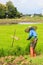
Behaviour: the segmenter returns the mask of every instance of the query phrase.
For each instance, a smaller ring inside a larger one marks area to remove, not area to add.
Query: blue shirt
[[[32,37],[37,37],[36,31],[34,30],[30,30],[30,32],[29,36]]]

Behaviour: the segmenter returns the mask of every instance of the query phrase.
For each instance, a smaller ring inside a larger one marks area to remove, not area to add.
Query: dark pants
[[[39,39],[35,38],[31,41],[30,46],[31,48],[32,46],[34,50],[35,49],[37,42],[37,40]]]

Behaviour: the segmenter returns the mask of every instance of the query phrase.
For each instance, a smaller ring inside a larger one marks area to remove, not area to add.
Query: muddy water
[[[39,22],[19,22],[19,24],[42,24]]]

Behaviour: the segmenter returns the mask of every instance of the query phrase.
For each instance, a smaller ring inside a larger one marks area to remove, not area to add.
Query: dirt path
[[[29,60],[28,62],[26,58],[25,58],[21,55],[17,57],[12,56],[8,56],[2,57],[0,59],[0,65],[29,65],[30,64]]]

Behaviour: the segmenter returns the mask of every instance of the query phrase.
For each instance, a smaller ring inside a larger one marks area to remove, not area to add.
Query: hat
[[[37,26],[33,26],[31,27],[35,30],[37,30]]]
[[[25,29],[25,33],[26,31],[28,33],[32,27],[35,31],[37,28],[37,26],[29,26]]]

